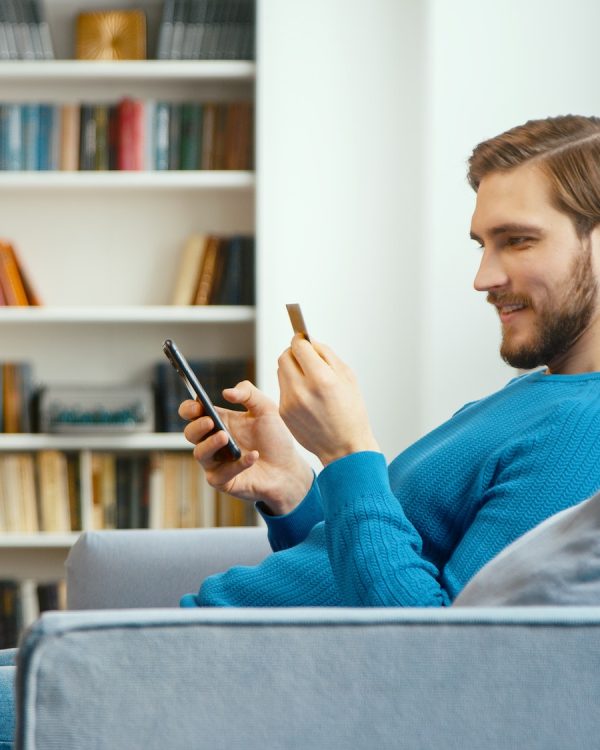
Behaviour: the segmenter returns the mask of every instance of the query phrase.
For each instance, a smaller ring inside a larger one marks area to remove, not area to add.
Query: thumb
[[[273,411],[277,412],[278,410],[276,405],[250,381],[246,380],[239,383],[234,388],[228,388],[223,390],[223,396],[230,403],[243,405],[248,411],[259,415]]]

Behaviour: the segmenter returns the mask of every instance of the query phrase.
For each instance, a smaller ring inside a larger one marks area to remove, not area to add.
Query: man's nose
[[[479,268],[474,280],[474,288],[478,291],[487,291],[499,287],[505,287],[509,282],[509,278],[498,252],[484,248]]]

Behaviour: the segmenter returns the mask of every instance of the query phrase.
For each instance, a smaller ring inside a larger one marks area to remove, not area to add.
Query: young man
[[[505,546],[549,516],[588,497],[600,488],[600,321],[598,295],[600,271],[600,119],[570,116],[528,122],[476,147],[469,162],[469,180],[477,194],[471,234],[483,250],[475,286],[497,310],[502,328],[501,356],[515,368],[545,368],[515,379],[499,392],[462,408],[448,421],[401,453],[388,467],[380,453],[352,372],[328,347],[296,337],[279,359],[280,409],[247,381],[224,393],[228,401],[246,406],[245,413],[224,410],[223,416],[244,452],[237,463],[216,463],[214,453],[226,443],[223,432],[208,436],[213,424],[193,401],[183,402],[179,413],[190,422],[184,431],[211,484],[256,504],[267,524],[274,553],[256,568],[236,568],[206,580],[197,595],[185,595],[181,606],[448,606],[471,577]],[[317,478],[295,450],[291,436],[320,459],[324,467]]]

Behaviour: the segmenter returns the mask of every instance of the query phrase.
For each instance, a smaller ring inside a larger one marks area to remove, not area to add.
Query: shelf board
[[[47,450],[70,451],[80,451],[84,450],[117,452],[122,451],[160,451],[191,450],[192,446],[184,437],[182,433],[151,433],[125,434],[84,434],[70,435],[48,434],[5,434],[0,434],[0,452],[23,452]]]
[[[0,549],[15,548],[69,549],[77,540],[81,532],[60,533],[44,532],[34,533],[4,532],[0,534]]]
[[[43,80],[56,81],[75,80],[104,81],[158,81],[162,80],[217,81],[254,81],[256,74],[256,63],[249,61],[226,60],[220,61],[193,61],[189,60],[173,61],[146,60],[142,61],[84,61],[76,60],[22,61],[17,60],[0,62],[0,81],[36,81]]]
[[[211,170],[169,171],[118,171],[80,171],[68,172],[46,171],[0,171],[0,189],[45,189],[49,188],[78,189],[127,189],[170,190],[174,189],[197,190],[252,190],[255,186],[255,176],[253,172],[232,170],[224,171]]]
[[[172,323],[185,324],[252,323],[255,319],[255,308],[250,306],[205,305],[207,306],[137,306],[93,307],[56,307],[52,306],[30,307],[18,307],[8,306],[0,307],[0,325],[8,323],[13,324],[79,324]]]

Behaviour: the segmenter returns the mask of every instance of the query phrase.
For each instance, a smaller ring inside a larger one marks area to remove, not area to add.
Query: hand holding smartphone
[[[214,428],[210,434],[223,430],[228,436],[228,444],[215,453],[214,458],[218,461],[237,461],[241,456],[241,450],[223,423],[208,395],[202,386],[185,357],[171,339],[166,339],[163,344],[163,351],[182,379],[191,397],[202,404],[205,414],[213,420]]]

